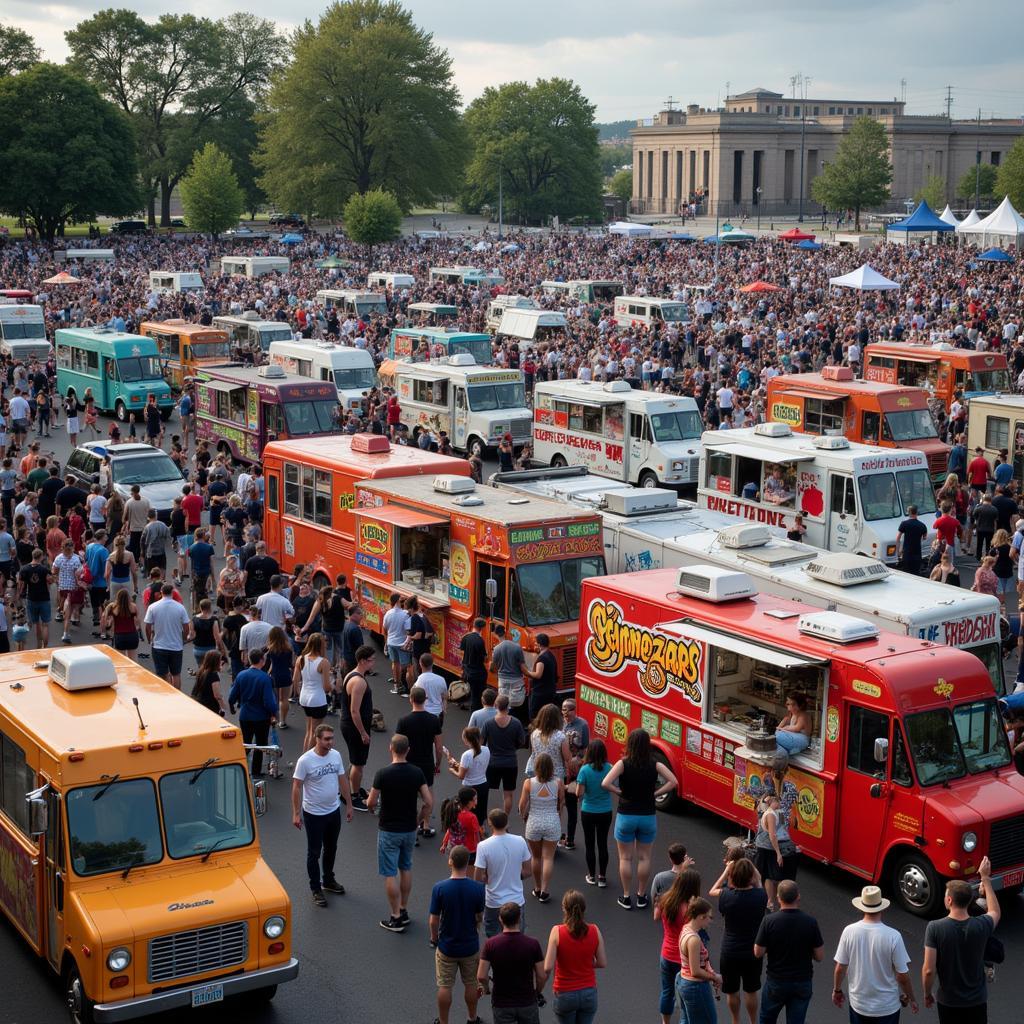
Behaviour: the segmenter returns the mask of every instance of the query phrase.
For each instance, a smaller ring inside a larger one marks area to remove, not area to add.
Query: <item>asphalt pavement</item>
[[[376,817],[357,813],[352,823],[343,825],[336,872],[348,893],[330,897],[326,910],[312,905],[305,873],[305,839],[291,824],[289,771],[283,780],[268,780],[269,808],[258,827],[265,858],[292,896],[293,952],[301,964],[298,980],[281,987],[272,1003],[258,1011],[244,1010],[246,1024],[306,1024],[313,1020],[369,1021],[375,1024],[429,1024],[436,1017],[433,952],[428,943],[427,911],[432,884],[447,876],[445,857],[438,850],[440,839],[424,840],[415,855],[410,927],[402,935],[385,932],[377,923],[387,913],[382,884],[376,873]],[[549,928],[560,921],[559,901],[567,888],[579,888],[588,902],[588,918],[604,932],[610,965],[598,974],[599,1023],[651,1024],[658,1019],[660,924],[653,922],[650,911],[624,911],[617,906],[617,870],[613,842],[607,890],[586,886],[581,834],[576,851],[559,851],[547,906],[528,898],[528,930],[545,944]],[[831,1006],[832,957],[842,928],[858,916],[849,903],[863,883],[839,870],[804,861],[798,875],[803,909],[817,917],[825,939],[826,961],[817,966],[808,1023],[845,1022],[848,1012]],[[9,980],[0,1009],[0,1024],[57,1024],[65,1013],[57,980],[4,919],[0,925],[0,958]],[[708,889],[720,872],[724,838],[738,833],[736,826],[712,813],[692,808],[686,813],[659,815],[654,869],[668,867],[665,851],[672,841],[685,843]],[[1009,1023],[1024,1019],[1010,974],[1017,955],[1024,946],[1024,900],[1017,898],[1004,907],[998,934],[1007,947],[1007,961],[989,990],[990,1020]],[[918,995],[925,922],[893,907],[885,915],[886,922],[902,931],[912,962],[911,970]],[[389,671],[382,655],[370,680],[375,706],[382,710],[389,731],[409,705],[389,692]],[[229,1004],[187,1014],[165,1014],[153,1020],[239,1020],[243,1011]],[[288,764],[299,754],[303,720],[294,705],[289,720],[295,727],[280,733]],[[454,751],[462,749],[460,735],[469,714],[454,707],[446,717],[445,744]],[[374,736],[364,784],[368,789],[375,770],[387,763],[387,732]],[[435,783],[435,806],[457,790],[458,781],[446,773]],[[63,466],[70,452],[63,426],[50,443]],[[720,921],[712,922],[712,958],[717,963],[721,942]],[[466,1019],[458,987],[450,1021],[456,1024]],[[74,638],[84,643],[93,642],[87,625]],[[491,1020],[487,998],[480,1003],[480,1017]],[[724,1001],[719,1004],[719,1022],[730,1021]],[[920,1020],[936,1020],[934,1011],[921,1010]],[[548,1001],[541,1020],[555,1020]],[[522,823],[514,817],[512,831],[521,831]]]

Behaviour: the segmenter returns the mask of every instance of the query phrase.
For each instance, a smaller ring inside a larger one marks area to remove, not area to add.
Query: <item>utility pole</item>
[[[953,85],[947,85],[946,108],[946,115],[947,119],[951,119],[952,95]]]
[[[977,116],[976,160],[975,189],[975,201],[974,208],[976,212],[980,204],[980,173],[981,159],[980,138],[981,116],[981,109],[979,106]]]
[[[795,97],[795,86],[799,82],[801,94],[801,116],[800,157],[798,216],[798,222],[803,224],[804,216],[804,198],[805,164],[806,104],[807,84],[810,80],[798,72],[792,80],[794,84],[794,99]]]

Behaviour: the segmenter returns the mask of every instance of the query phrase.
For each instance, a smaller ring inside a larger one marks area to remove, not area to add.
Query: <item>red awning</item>
[[[813,234],[807,233],[795,227],[778,235],[779,240],[797,242],[805,240],[814,240],[816,236]]]
[[[779,286],[759,280],[743,287],[739,290],[744,293],[777,292],[784,290]]]
[[[404,528],[410,528],[439,525],[448,525],[450,519],[422,511],[393,505],[382,506],[382,507],[353,510],[356,516]]]

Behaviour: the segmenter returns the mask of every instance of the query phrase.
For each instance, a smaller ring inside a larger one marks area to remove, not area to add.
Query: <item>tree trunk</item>
[[[858,233],[860,230],[860,209],[859,205],[854,207],[855,215],[855,229]]]
[[[160,227],[170,227],[171,216],[170,218],[171,195],[173,188],[173,183],[165,176],[160,179],[161,203]]]
[[[155,200],[155,196],[154,192],[150,191],[147,202],[148,214],[148,224],[151,228],[156,226]]]

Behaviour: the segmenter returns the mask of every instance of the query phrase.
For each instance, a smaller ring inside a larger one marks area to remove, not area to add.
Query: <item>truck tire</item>
[[[656,475],[650,471],[644,471],[639,478],[639,486],[643,488],[654,489],[659,487],[659,482]]]
[[[927,919],[934,918],[941,910],[944,892],[941,880],[930,863],[918,852],[909,849],[897,854],[892,864],[891,887],[896,901],[911,914]]]
[[[128,417],[126,406],[122,400],[118,399],[115,404],[115,417],[121,422],[126,422]]]
[[[486,446],[479,437],[471,436],[467,442],[467,455],[475,455],[483,459],[486,452]]]
[[[162,408],[160,410],[160,415],[163,422],[169,421],[172,415],[173,411],[173,405],[172,407]]]
[[[567,465],[567,461],[564,456],[557,454],[552,459],[550,464],[552,468],[565,468]]]
[[[278,985],[270,985],[250,991],[243,996],[244,1001],[254,1007],[260,1006],[270,1002],[276,994]]]
[[[94,1003],[86,996],[80,973],[73,960],[65,975],[65,993],[69,1016],[70,1024],[93,1024],[94,1020],[93,1009]]]
[[[655,798],[655,804],[657,809],[666,813],[677,812],[682,809],[682,802],[677,790],[676,790]],[[662,764],[671,771],[671,766],[668,760],[664,754],[658,750],[654,750],[653,755],[656,764]],[[659,787],[660,785],[660,775],[659,777]]]

